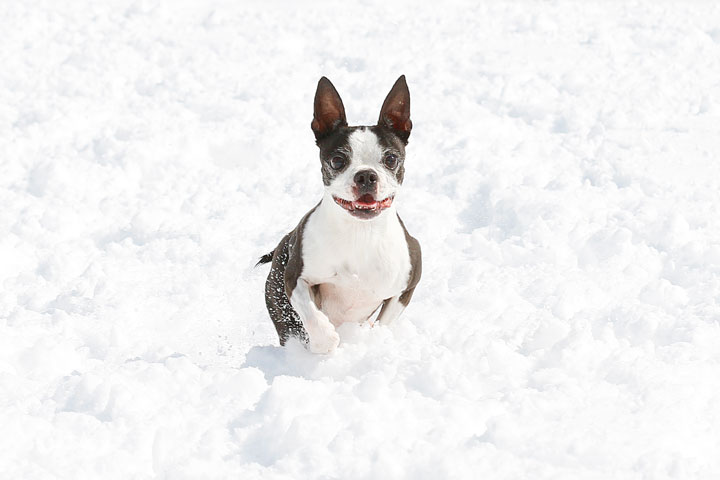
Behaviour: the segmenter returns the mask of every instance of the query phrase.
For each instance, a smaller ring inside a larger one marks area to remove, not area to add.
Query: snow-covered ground
[[[717,2],[578,2],[398,3],[372,0],[354,3],[234,2],[59,2],[45,1],[2,2],[0,17],[0,477],[18,479],[204,479],[208,478],[331,479],[715,479],[720,477],[720,8]],[[423,244],[424,276],[405,315],[389,327],[344,326],[338,352],[316,357],[296,345],[280,349],[262,297],[266,268],[251,268],[319,199],[323,188],[310,124],[315,84],[322,74],[332,79],[343,97],[351,124],[373,123],[389,87],[402,72],[409,79],[414,127],[408,150],[406,182],[397,206],[409,229]]]

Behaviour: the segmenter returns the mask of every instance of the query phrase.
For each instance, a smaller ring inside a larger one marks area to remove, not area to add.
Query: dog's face
[[[396,82],[383,104],[377,125],[353,127],[347,125],[343,103],[339,95],[330,81],[324,77],[319,81],[314,104],[314,117],[311,125],[320,151],[321,169],[326,192],[331,196],[337,206],[356,218],[366,220],[375,218],[392,205],[396,193],[403,181],[404,171],[405,150],[412,126],[410,119],[410,97],[405,79],[402,75]]]

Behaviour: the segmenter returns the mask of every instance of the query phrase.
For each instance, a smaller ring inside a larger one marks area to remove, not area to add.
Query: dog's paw
[[[330,324],[327,328],[319,329],[309,335],[308,349],[313,353],[320,354],[325,354],[332,353],[338,346],[340,339],[338,334]]]

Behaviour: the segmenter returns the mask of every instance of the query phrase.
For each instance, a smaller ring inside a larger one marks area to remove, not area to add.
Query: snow
[[[55,2],[30,0],[3,4],[0,85],[0,466],[3,478],[270,478],[397,478],[707,479],[720,477],[720,53],[720,5],[709,2],[580,2],[392,3],[369,0],[355,4],[266,2]],[[399,74],[407,75],[413,103],[406,181],[396,204],[409,230],[423,244],[424,275],[408,309],[391,327],[343,326],[339,350],[331,356],[314,356],[295,343],[280,349],[262,297],[266,269],[252,267],[321,198],[322,182],[310,124],[314,89],[319,76],[328,75],[342,95],[351,125],[374,123],[385,95]]]

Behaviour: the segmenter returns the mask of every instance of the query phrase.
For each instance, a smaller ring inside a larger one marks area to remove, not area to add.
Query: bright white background
[[[259,478],[424,479],[707,479],[720,477],[720,9],[712,2],[495,2],[463,4],[373,1],[351,3],[212,2],[22,2],[2,2],[0,56],[0,470],[2,478],[133,479]],[[406,184],[396,204],[408,227],[424,246],[424,277],[408,310],[390,328],[344,327],[340,349],[332,356],[314,356],[295,346],[280,350],[262,298],[266,268],[251,268],[321,198],[322,182],[310,124],[314,89],[321,74],[330,77],[343,97],[351,124],[374,123],[384,96],[399,74],[408,76],[414,126],[408,150]]]

